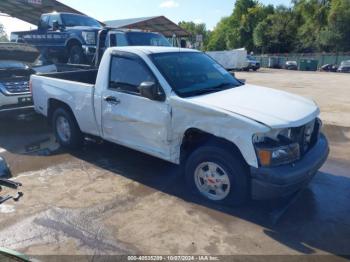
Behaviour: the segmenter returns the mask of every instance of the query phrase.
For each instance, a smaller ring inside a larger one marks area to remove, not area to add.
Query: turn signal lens
[[[261,165],[265,166],[269,166],[271,162],[271,151],[263,150],[258,150],[258,154],[260,162]]]
[[[256,148],[257,155],[259,159],[261,166],[277,166],[294,162],[300,159],[300,148],[298,143],[294,143],[294,144],[287,145],[274,148]]]

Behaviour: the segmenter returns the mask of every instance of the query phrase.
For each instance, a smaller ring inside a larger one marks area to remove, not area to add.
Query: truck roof
[[[200,52],[200,51],[192,49],[182,48],[172,47],[152,46],[125,46],[123,47],[113,47],[108,49],[108,52],[112,53],[116,51],[122,51],[134,53],[142,53],[147,55],[151,54],[162,53],[183,52]]]
[[[87,16],[83,14],[74,13],[66,12],[54,12],[56,11],[48,13],[44,13],[41,15],[47,15],[62,14],[76,15],[79,16]],[[88,15],[87,17],[89,17]]]

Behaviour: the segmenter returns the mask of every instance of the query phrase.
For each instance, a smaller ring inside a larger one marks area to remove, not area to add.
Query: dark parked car
[[[343,61],[340,65],[337,71],[343,73],[350,73],[350,60],[346,61]]]
[[[320,71],[327,72],[337,72],[338,66],[334,64],[327,64],[323,65],[320,69]]]
[[[298,66],[297,61],[287,61],[285,65],[285,69],[290,70],[298,70]]]
[[[260,62],[258,62],[256,58],[254,56],[250,55],[248,55],[247,58],[248,66],[243,70],[247,71],[251,70],[256,71],[261,68]]]

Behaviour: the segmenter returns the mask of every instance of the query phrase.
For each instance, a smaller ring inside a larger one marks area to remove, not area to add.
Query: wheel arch
[[[65,109],[66,110],[71,113],[74,118],[74,119],[78,126],[80,128],[79,124],[75,115],[73,111],[70,106],[66,103],[60,100],[52,98],[51,98],[48,100],[48,104],[47,117],[49,125],[51,126],[52,122],[52,118],[54,113],[56,109],[61,108]]]
[[[82,46],[82,42],[78,39],[76,38],[72,38],[70,39],[66,42],[66,46],[67,50],[71,50],[69,49],[71,48],[75,45]]]
[[[215,144],[226,149],[234,154],[238,159],[242,160],[242,162],[248,168],[248,164],[240,150],[238,146],[234,143],[228,140],[214,135],[197,128],[190,128],[185,131],[181,144],[180,153],[180,163],[184,163],[188,157],[194,150],[200,146],[208,144]]]

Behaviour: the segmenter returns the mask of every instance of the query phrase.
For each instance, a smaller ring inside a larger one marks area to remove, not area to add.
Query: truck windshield
[[[200,95],[217,92],[243,85],[241,82],[236,79],[219,64],[205,54],[200,52],[174,52],[170,53],[151,54],[151,58],[156,66],[172,87],[175,93],[181,97],[188,97]]]
[[[128,41],[131,46],[164,46],[168,47],[171,46],[168,40],[162,35],[156,33],[144,32],[128,32],[126,34]]]
[[[70,14],[62,14],[61,17],[63,23],[66,27],[81,26],[94,27],[101,28],[101,24],[97,21],[89,17],[84,16],[80,15]]]

